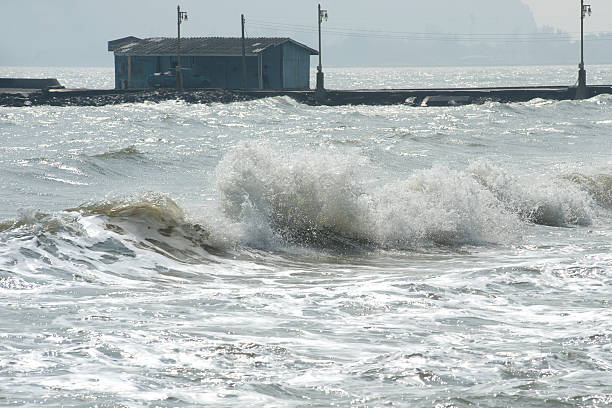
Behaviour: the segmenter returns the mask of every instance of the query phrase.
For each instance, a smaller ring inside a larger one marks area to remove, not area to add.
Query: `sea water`
[[[245,406],[568,407],[612,407],[612,96],[603,95],[584,101],[548,101],[435,108],[399,106],[310,107],[284,97],[228,104],[192,105],[177,101],[92,107],[0,108],[0,406],[139,407]],[[489,68],[329,69],[325,82],[330,88],[557,85],[573,83],[575,67],[497,67]],[[2,76],[52,76],[70,87],[112,87],[112,69],[4,68]],[[592,82],[612,83],[612,66],[597,66],[589,75]]]

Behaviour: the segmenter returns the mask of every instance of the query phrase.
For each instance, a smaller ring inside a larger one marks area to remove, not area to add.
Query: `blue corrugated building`
[[[317,51],[289,38],[246,38],[245,43],[247,82],[247,89],[310,89],[310,55],[318,55]],[[184,81],[184,87],[202,87],[238,89],[243,87],[242,53],[242,38],[200,37],[198,38],[181,38],[181,67],[199,81]],[[151,78],[159,74],[174,70],[177,64],[177,38],[153,38],[141,39],[134,37],[126,37],[108,42],[108,50],[114,52],[115,60],[115,88],[120,89],[152,87]]]

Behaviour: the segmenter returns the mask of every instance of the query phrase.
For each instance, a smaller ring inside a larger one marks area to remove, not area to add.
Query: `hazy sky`
[[[579,32],[580,0],[522,0],[522,2],[529,5],[539,26],[547,25],[562,29],[568,32],[575,33]],[[593,14],[585,23],[585,31],[609,32],[612,31],[612,0],[586,0],[585,3],[592,5]]]
[[[363,0],[230,0],[224,1],[180,0],[182,8],[188,12],[190,18],[182,27],[183,36],[240,36],[240,14],[245,13],[247,20],[247,34],[251,36],[289,36],[316,49],[316,6],[319,1],[329,12],[329,21],[325,23],[326,29],[353,30],[373,30],[408,33],[422,32],[469,33],[527,33],[546,25],[577,34],[579,27],[579,0],[379,0],[375,2]],[[176,0],[0,0],[0,65],[112,65],[112,54],[106,51],[106,41],[130,35],[141,37],[176,36]],[[593,9],[593,16],[588,19],[586,32],[612,32],[612,0],[589,0]],[[324,47],[341,47],[345,37],[329,35],[325,38]]]

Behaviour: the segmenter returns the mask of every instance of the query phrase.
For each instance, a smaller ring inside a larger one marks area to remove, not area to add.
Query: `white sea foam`
[[[0,277],[0,404],[31,406],[264,406],[396,405],[429,406],[607,406],[610,345],[612,341],[611,295],[612,175],[610,156],[610,96],[580,101],[474,105],[456,108],[411,108],[404,106],[309,107],[281,98],[222,105],[202,105],[171,102],[98,107],[0,108],[0,132],[5,135],[0,155]],[[516,67],[467,70],[479,86],[494,86],[566,82],[576,68]],[[363,82],[359,72],[342,69],[346,84],[409,84],[419,72],[371,69]],[[465,68],[430,70],[432,87],[465,85]],[[609,78],[610,66],[589,71],[593,82]],[[42,178],[48,174],[88,185],[53,182]],[[589,228],[576,225],[590,218]]]
[[[206,258],[211,250],[240,246],[260,248],[281,248],[289,245],[343,249],[371,247],[400,249],[510,243],[519,241],[524,222],[555,226],[587,225],[592,221],[594,201],[589,193],[572,179],[538,175],[518,175],[484,160],[475,161],[464,170],[454,170],[441,166],[415,171],[408,176],[382,182],[372,175],[377,172],[370,160],[356,153],[342,154],[321,150],[284,151],[269,144],[242,143],[224,157],[216,171],[219,213],[209,207],[204,214],[187,214],[167,195],[148,194],[88,203],[61,214],[50,215],[26,212],[16,221],[4,222],[2,228],[16,231],[23,226],[50,234],[67,227],[72,235],[102,236],[95,229],[106,228],[119,234],[129,248],[134,241],[140,249],[148,249],[183,262],[198,262]],[[76,210],[83,216],[79,221],[72,215]],[[107,221],[92,221],[101,216]]]
[[[366,158],[356,155],[341,155],[319,151],[290,153],[279,152],[269,145],[246,143],[239,146],[222,160],[217,171],[217,185],[223,210],[230,219],[242,225],[245,238],[252,243],[268,244],[280,238],[293,242],[320,245],[334,240],[340,243],[346,240],[386,247],[403,248],[436,244],[451,245],[503,242],[518,231],[519,219],[499,203],[494,194],[480,185],[468,174],[440,167],[418,172],[407,178],[376,186],[367,179],[372,169]]]
[[[364,158],[330,154],[311,154],[304,152],[285,154],[269,149],[269,145],[259,145],[244,143],[223,159],[217,170],[217,187],[223,212],[232,220],[240,223],[245,239],[252,243],[269,244],[280,238],[310,241],[318,239],[317,234],[330,233],[356,239],[364,238],[363,206],[364,192],[363,180],[360,175],[361,168],[366,162]]]
[[[283,152],[268,144],[242,143],[222,160],[217,169],[217,188],[223,213],[234,223],[228,224],[245,244],[259,246],[277,245],[281,241],[311,245],[346,244],[364,244],[393,248],[492,243],[506,243],[519,237],[524,222],[553,226],[591,225],[595,212],[593,195],[570,178],[547,174],[520,174],[495,165],[486,160],[473,161],[464,171],[452,170],[442,166],[416,171],[408,177],[379,184],[372,183],[373,166],[367,159],[357,154],[340,154],[321,151]]]
[[[551,175],[519,175],[511,174],[486,160],[479,160],[472,163],[466,170],[487,189],[491,191],[508,210],[517,214],[525,220],[539,224],[553,226],[580,225],[590,225],[593,215],[593,202],[590,196],[575,185],[562,178]]]
[[[604,170],[587,171],[583,173],[579,173],[575,172],[564,177],[565,179],[574,183],[589,194],[602,208],[612,209],[612,177],[610,169],[602,169]]]

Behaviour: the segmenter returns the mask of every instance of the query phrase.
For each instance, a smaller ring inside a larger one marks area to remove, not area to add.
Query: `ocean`
[[[227,104],[197,105],[176,101],[91,107],[0,108],[0,406],[97,407],[345,407],[612,407],[612,95],[601,95],[585,101],[548,101],[427,108],[402,106],[306,106],[284,97]],[[326,86],[335,89],[547,85],[574,84],[577,67],[326,68]],[[112,68],[28,68],[0,67],[0,76],[56,77],[67,87],[112,88]],[[588,67],[590,83],[612,83],[612,65]]]

